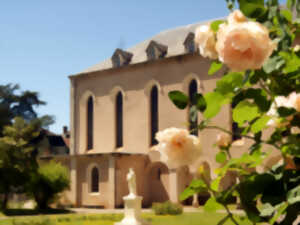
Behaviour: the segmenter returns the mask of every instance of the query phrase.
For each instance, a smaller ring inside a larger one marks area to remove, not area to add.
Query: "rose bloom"
[[[198,46],[200,51],[200,53],[203,57],[207,57],[211,59],[217,59],[218,57],[218,55],[215,47],[216,45],[216,38],[214,33],[210,27],[209,25],[203,25],[199,27],[198,27],[195,32],[195,42]]]
[[[300,112],[300,96],[299,92],[298,95],[296,92],[292,92],[288,97],[289,104],[298,112]]]
[[[246,22],[247,20],[247,19],[243,13],[239,10],[236,10],[230,14],[227,19],[229,21],[227,22],[231,24],[235,23]]]
[[[219,56],[219,60],[226,64],[232,71],[238,72],[243,71],[249,69],[260,69],[264,63],[272,53],[276,46],[269,37],[269,33],[266,27],[257,22],[247,21],[246,19],[240,11],[236,11],[229,15],[228,20],[228,24],[224,23],[220,25],[217,35],[217,39],[216,48]]]
[[[161,155],[160,160],[168,165],[169,168],[178,168],[182,166],[188,165],[194,162],[200,156],[201,152],[201,146],[199,138],[189,134],[189,132],[185,129],[169,128],[164,130],[157,133],[155,138],[159,141],[157,148]]]
[[[271,118],[273,119],[269,120],[268,125],[272,126],[277,125],[281,125],[279,124],[278,124],[279,116],[277,112],[277,109],[281,107],[292,108],[293,108],[298,112],[300,112],[300,94],[295,92],[293,92],[287,97],[283,96],[279,96],[275,97],[274,102],[275,103],[272,103],[271,107],[267,113],[267,115],[273,117]],[[287,120],[290,121],[294,118],[291,116],[292,117],[288,117]],[[286,125],[288,124],[284,124],[282,125]]]
[[[285,107],[289,108],[293,106],[292,105],[288,98],[284,96],[279,96],[275,97],[274,101],[271,106],[268,112],[267,111],[267,115],[271,117],[267,124],[269,126],[280,126],[279,120],[279,116],[277,112],[277,109],[281,107]]]
[[[221,133],[217,135],[217,141],[216,143],[218,147],[228,147],[231,143],[232,139],[231,136],[225,133]]]

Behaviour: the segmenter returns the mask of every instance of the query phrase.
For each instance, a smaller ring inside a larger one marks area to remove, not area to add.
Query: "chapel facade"
[[[175,90],[183,91],[190,98],[197,92],[202,93],[211,92],[216,86],[217,81],[222,75],[222,71],[212,77],[207,74],[211,62],[199,55],[197,47],[194,42],[194,31],[199,24],[195,24],[165,31],[127,50],[116,49],[111,58],[92,67],[78,74],[70,75],[70,110],[71,114],[70,139],[70,151],[68,155],[56,156],[56,158],[70,169],[71,187],[64,195],[61,200],[62,204],[84,207],[95,207],[114,208],[123,206],[123,196],[128,194],[126,178],[129,168],[133,168],[136,174],[137,184],[137,193],[143,197],[143,206],[150,206],[154,202],[162,202],[168,200],[179,202],[179,194],[188,186],[194,175],[186,168],[170,169],[164,164],[156,160],[155,147],[157,143],[155,136],[157,131],[172,127],[192,129],[193,126],[188,119],[189,108],[182,110],[177,109],[168,98],[168,92]],[[205,167],[207,179],[214,175],[212,171],[220,166],[214,161],[217,150],[214,146],[218,132],[214,130],[205,130],[201,132],[190,131],[201,139],[203,151],[199,164]],[[212,122],[229,129],[235,129],[230,116],[231,107],[227,106],[223,108],[219,115]],[[240,143],[233,147],[233,155],[241,154],[248,144]],[[227,179],[222,182],[224,186],[231,185],[234,180],[229,174]],[[200,112],[197,121],[201,120]]]

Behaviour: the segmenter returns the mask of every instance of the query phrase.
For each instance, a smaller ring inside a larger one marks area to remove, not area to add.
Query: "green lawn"
[[[0,225],[112,225],[116,222],[122,219],[123,215],[119,214],[90,214],[86,215],[82,214],[71,214],[67,215],[51,215],[35,216],[13,217],[8,217],[4,219],[0,219]],[[143,214],[143,218],[148,221],[155,225],[168,225],[166,224],[175,225],[216,225],[219,220],[223,218],[226,214],[214,213],[202,213],[185,213],[181,215],[175,216],[157,216],[149,213]],[[241,221],[238,215],[237,219],[240,225],[248,225],[252,224],[243,219],[243,217]],[[231,222],[227,222],[226,225],[231,225]]]

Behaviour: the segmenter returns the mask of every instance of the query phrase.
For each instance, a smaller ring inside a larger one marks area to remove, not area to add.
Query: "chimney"
[[[67,126],[63,126],[63,135],[64,137],[69,138],[69,134],[68,127]]]

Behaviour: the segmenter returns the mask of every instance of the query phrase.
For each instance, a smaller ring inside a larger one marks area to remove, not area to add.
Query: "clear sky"
[[[226,16],[228,12],[225,0],[191,0],[187,1],[165,0],[153,0],[149,1],[141,0],[55,0],[48,1],[35,0],[10,0],[1,2],[0,15],[0,25],[1,29],[0,42],[0,84],[15,83],[19,84],[22,90],[38,91],[41,99],[47,102],[47,106],[43,106],[38,109],[39,114],[46,114],[55,115],[56,123],[49,128],[53,131],[60,133],[63,125],[69,126],[69,83],[68,76],[79,72],[111,56],[117,47],[128,48],[150,37],[163,30],[207,20]]]

